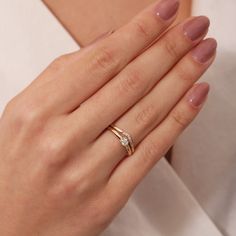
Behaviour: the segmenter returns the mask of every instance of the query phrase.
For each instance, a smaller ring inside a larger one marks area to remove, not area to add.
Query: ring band
[[[117,127],[113,125],[111,125],[107,128],[111,131],[119,138],[121,145],[125,147],[128,154],[130,157],[134,152],[135,150],[133,140],[131,136],[127,133]]]

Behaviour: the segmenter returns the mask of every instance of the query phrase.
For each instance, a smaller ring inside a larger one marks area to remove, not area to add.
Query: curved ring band
[[[107,128],[111,131],[117,136],[115,137],[118,137],[122,146],[124,146],[128,154],[128,156],[131,156],[134,152],[135,151],[134,144],[133,140],[130,135],[117,127],[113,125],[111,125]]]

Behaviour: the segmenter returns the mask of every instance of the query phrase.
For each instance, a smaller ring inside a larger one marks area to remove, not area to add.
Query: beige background
[[[131,18],[140,11],[150,4],[156,2],[156,0],[97,0],[43,0],[43,1],[55,15],[59,20],[82,47],[91,42],[95,38],[104,32],[114,30],[123,25]],[[191,0],[181,0],[181,14],[178,15],[178,18],[182,18],[189,14],[190,8],[189,10]]]

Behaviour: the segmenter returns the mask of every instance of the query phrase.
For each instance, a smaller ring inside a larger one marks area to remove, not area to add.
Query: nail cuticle
[[[210,63],[213,57],[212,57],[206,61],[205,62],[199,61],[199,59],[197,57],[193,56],[193,58],[197,63],[202,65],[206,65]]]

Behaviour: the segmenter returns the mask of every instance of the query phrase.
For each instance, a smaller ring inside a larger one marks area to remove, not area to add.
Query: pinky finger
[[[124,196],[129,197],[129,196],[137,185],[168,150],[174,143],[177,138],[183,131],[194,119],[198,114],[206,99],[209,91],[209,85],[206,83],[200,83],[194,85],[163,121],[159,126],[154,129],[139,145],[133,155],[123,160],[112,173],[109,180],[108,186],[114,194],[114,196],[124,198]]]

